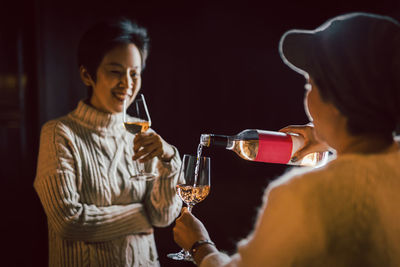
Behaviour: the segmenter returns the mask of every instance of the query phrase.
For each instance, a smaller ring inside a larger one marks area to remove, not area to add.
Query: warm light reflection
[[[4,73],[0,74],[0,89],[13,89],[18,88],[19,84],[18,83],[19,77],[17,74],[13,74]],[[22,86],[25,86],[26,82],[26,76],[25,74],[21,76],[21,80]]]
[[[328,152],[314,152],[316,153],[311,153],[305,156],[301,161],[300,165],[303,166],[320,167],[327,163],[328,157]]]
[[[241,154],[242,157],[247,160],[254,160],[254,158],[251,158],[252,153],[248,153],[248,152],[246,154],[246,149],[249,150],[248,145],[244,146],[245,144],[245,142],[244,141],[240,141],[239,144],[239,146]]]

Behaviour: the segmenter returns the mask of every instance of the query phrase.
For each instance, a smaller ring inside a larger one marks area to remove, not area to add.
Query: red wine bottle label
[[[284,164],[288,163],[291,157],[292,151],[292,138],[288,135],[284,133],[276,132],[268,132],[268,134],[264,134],[259,131],[259,143],[258,152],[255,161]]]

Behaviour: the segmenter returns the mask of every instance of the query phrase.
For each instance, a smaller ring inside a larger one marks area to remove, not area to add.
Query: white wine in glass
[[[131,104],[127,103],[127,99],[125,99],[124,104],[123,111],[124,109],[123,118],[124,126],[127,131],[135,135],[136,134],[146,132],[151,126],[151,121],[145,99],[143,94],[139,94]],[[131,179],[142,180],[152,180],[156,177],[154,174],[145,172],[144,168],[144,164],[139,162],[136,160],[135,162],[138,172],[137,174],[132,176]]]
[[[184,154],[183,158],[182,163],[180,170],[180,181],[184,181],[177,185],[177,194],[188,207],[188,210],[191,211],[194,205],[204,200],[208,195],[210,191],[210,158]],[[182,249],[179,253],[171,253],[166,256],[170,258],[176,260],[193,261],[192,257],[188,251]]]
[[[191,208],[196,204],[204,200],[208,195],[210,191],[210,186],[208,185],[195,185],[197,186],[183,184],[179,184],[178,186],[177,184],[177,193],[183,201],[183,202],[187,204],[188,206],[189,211],[191,211]]]
[[[146,121],[133,121],[129,122],[124,122],[125,129],[131,133],[134,134],[141,132],[146,132],[150,127],[150,123]]]

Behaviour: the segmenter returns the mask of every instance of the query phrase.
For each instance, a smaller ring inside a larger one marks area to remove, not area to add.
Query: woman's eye
[[[114,74],[120,75],[120,71],[114,70],[109,71]]]

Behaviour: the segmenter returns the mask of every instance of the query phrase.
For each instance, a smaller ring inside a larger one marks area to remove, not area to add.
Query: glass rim
[[[192,154],[183,154],[182,160],[185,156],[197,158],[197,156]],[[205,156],[201,156],[200,159],[203,158],[204,159],[208,159],[208,160],[212,158]]]

